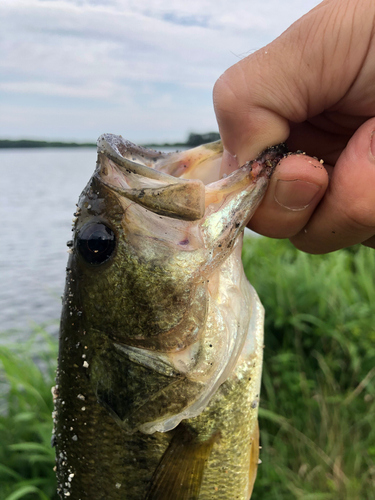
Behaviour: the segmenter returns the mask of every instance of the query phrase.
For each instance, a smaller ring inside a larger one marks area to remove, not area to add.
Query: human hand
[[[312,253],[324,253],[359,243],[375,248],[375,5],[372,0],[325,0],[293,25],[271,44],[247,57],[227,70],[214,85],[214,106],[225,150],[222,168],[223,173],[228,173],[253,158],[262,150],[271,145],[286,141],[291,151],[303,150],[307,155],[292,155],[283,159],[274,172],[266,196],[250,222],[249,227],[260,234],[277,238],[289,238],[297,248]],[[319,159],[324,159],[324,166],[320,163]]]

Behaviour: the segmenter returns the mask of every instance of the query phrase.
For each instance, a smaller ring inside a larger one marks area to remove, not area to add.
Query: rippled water
[[[1,187],[0,210],[2,239],[0,257],[0,269],[1,283],[0,292],[1,330],[15,329],[28,330],[31,322],[39,323],[60,317],[61,297],[64,285],[67,256],[66,242],[70,237],[72,215],[79,195],[95,168],[96,152],[95,148],[84,149],[55,149],[15,150],[0,151],[0,171]]]
[[[96,148],[72,149],[54,149],[0,150],[0,183],[1,187],[0,202],[1,232],[0,261],[0,330],[14,330],[10,336],[14,339],[20,338],[30,330],[30,325],[34,322],[39,324],[51,320],[58,320],[61,308],[61,297],[64,287],[66,262],[68,257],[66,243],[71,237],[71,223],[76,203],[80,193],[94,171],[96,159]],[[57,322],[48,328],[57,333]]]

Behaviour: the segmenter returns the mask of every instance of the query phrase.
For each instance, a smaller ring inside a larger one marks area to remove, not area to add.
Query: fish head
[[[133,145],[117,136],[106,134],[98,139],[98,159],[95,173],[80,196],[74,230],[74,243],[67,271],[73,275],[82,321],[91,346],[88,356],[90,381],[98,400],[127,432],[143,431],[147,433],[170,430],[183,419],[199,414],[232,368],[235,361],[231,346],[235,344],[230,338],[221,338],[220,329],[210,337],[211,346],[214,338],[220,348],[220,357],[207,347],[207,324],[212,322],[212,298],[215,293],[215,272],[233,252],[246,224],[263,197],[272,171],[282,154],[279,150],[270,150],[254,162],[250,162],[227,177],[220,178],[222,144],[218,142],[179,153],[163,154]],[[245,339],[236,339],[238,345],[242,345]]]

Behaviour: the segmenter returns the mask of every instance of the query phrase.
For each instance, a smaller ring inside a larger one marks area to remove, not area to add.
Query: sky
[[[273,40],[296,20],[318,4],[317,0],[187,0],[0,0],[0,138],[58,139],[94,142],[99,135],[105,132],[118,134],[136,143],[182,141],[191,132],[201,133],[218,130],[212,103],[212,89],[217,78],[230,66]]]

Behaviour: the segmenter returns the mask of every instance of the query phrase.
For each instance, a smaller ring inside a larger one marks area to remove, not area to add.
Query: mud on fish
[[[54,422],[58,491],[61,499],[84,500],[249,500],[256,475],[259,454],[258,411],[263,345],[263,307],[244,274],[241,259],[243,230],[262,199],[274,168],[285,152],[281,146],[268,149],[257,158],[225,177],[220,174],[222,144],[217,142],[179,153],[163,154],[136,146],[116,135],[104,134],[98,139],[98,158],[95,172],[80,196],[74,221],[61,324],[57,380],[53,392],[55,401]]]

